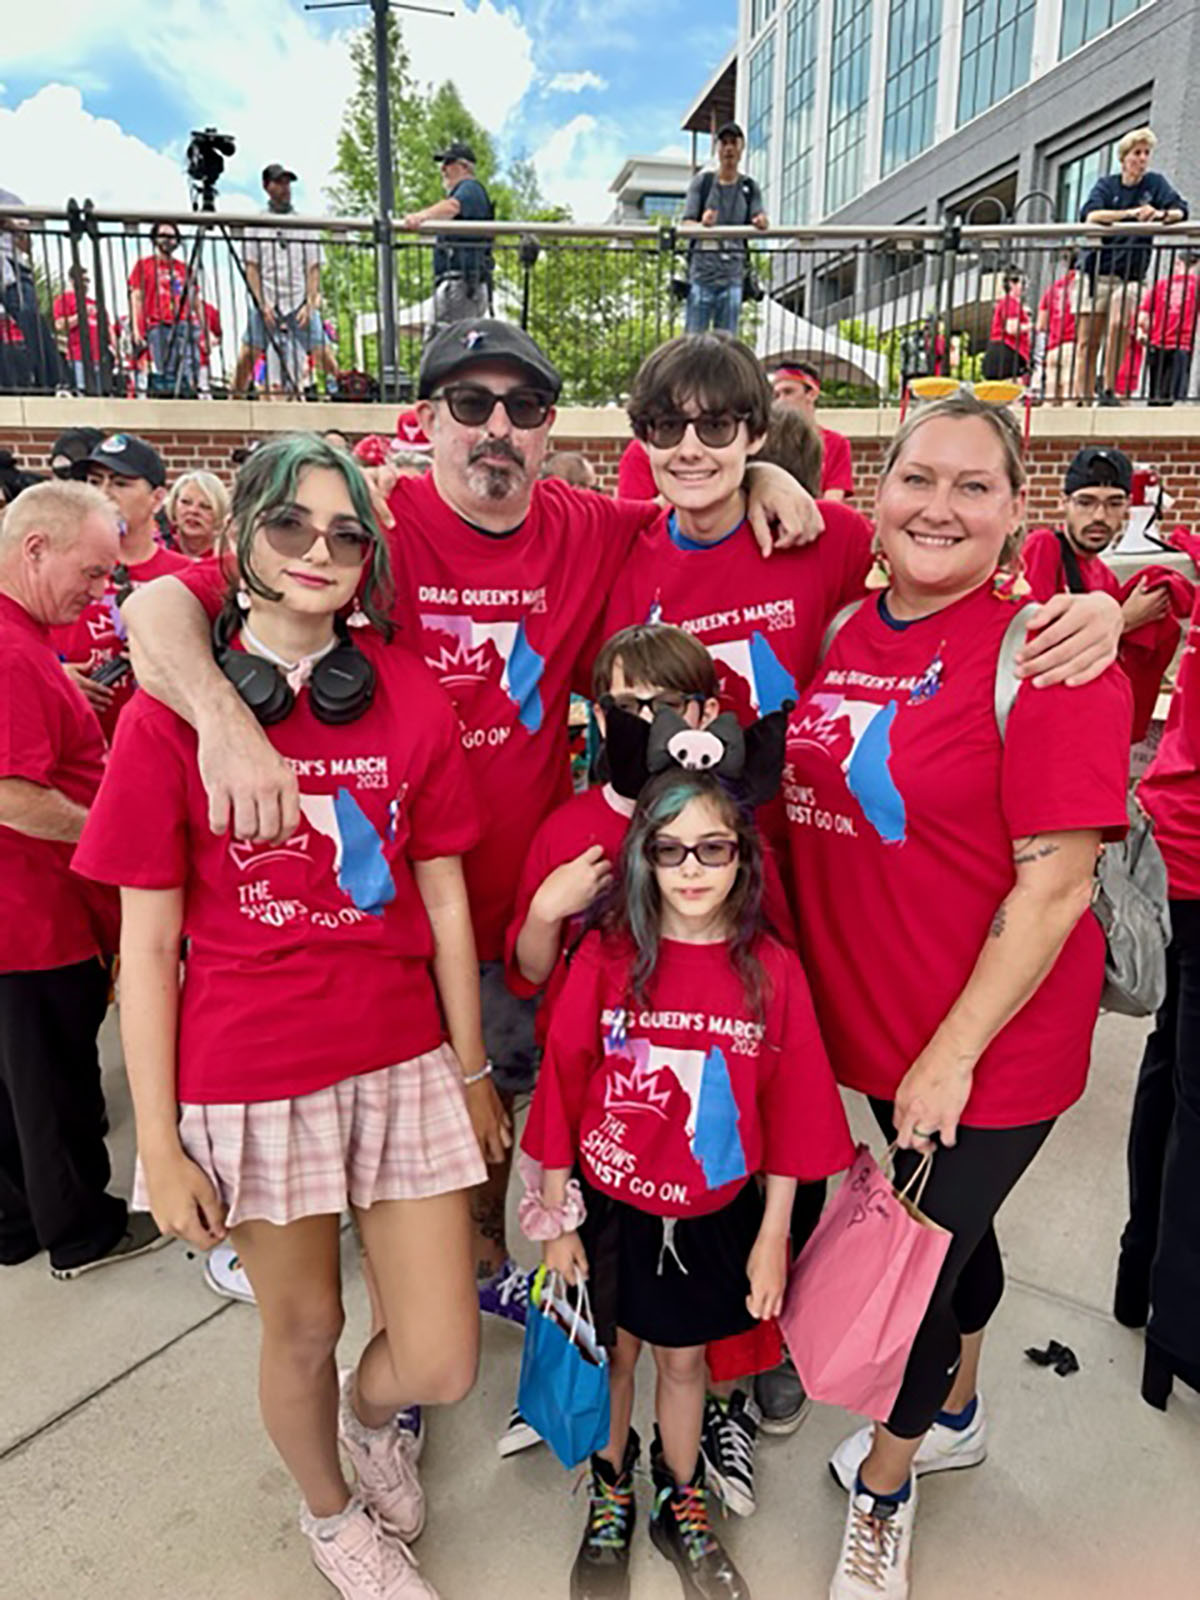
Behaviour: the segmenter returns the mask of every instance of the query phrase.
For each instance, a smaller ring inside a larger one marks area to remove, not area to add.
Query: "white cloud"
[[[495,137],[520,105],[536,76],[533,40],[515,7],[481,0],[476,9],[460,7],[452,19],[415,12],[402,14],[402,29],[415,77],[423,83],[454,82],[468,110]]]
[[[593,115],[580,113],[552,132],[532,154],[545,193],[552,202],[570,206],[576,221],[605,222],[611,213],[614,201],[609,186],[631,152],[628,142],[628,130],[619,125],[602,122]]]
[[[85,109],[77,87],[51,82],[13,109],[0,107],[0,146],[5,152],[4,183],[30,205],[64,206],[68,197],[91,197],[100,209],[118,209],[132,205],[142,209],[183,209],[188,205],[186,187],[177,161],[124,131],[115,121],[94,116]]]
[[[587,89],[603,91],[608,87],[607,81],[590,70],[569,72],[559,72],[550,79],[546,86],[548,90],[566,93],[579,93]]]

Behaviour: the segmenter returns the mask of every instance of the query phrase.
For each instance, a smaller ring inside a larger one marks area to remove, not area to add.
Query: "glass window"
[[[646,217],[666,217],[671,218],[682,217],[686,197],[677,195],[657,194],[648,194],[642,197],[640,210]]]
[[[957,122],[962,125],[1029,80],[1033,27],[1037,0],[964,0],[963,37]]]
[[[838,210],[861,192],[863,181],[871,41],[872,0],[833,0],[833,20],[830,85],[828,160],[826,165],[825,208],[828,213]]]
[[[770,33],[750,58],[747,115],[745,171],[758,182],[763,195],[764,203],[769,212],[769,183],[773,113],[773,83],[775,52],[775,33]]]
[[[932,142],[936,108],[938,62],[941,32],[941,7],[932,0],[891,0],[883,131],[882,170],[884,176],[918,154]]]
[[[1089,42],[1141,7],[1145,0],[1063,0],[1062,22],[1060,40],[1060,59]]]
[[[786,17],[785,100],[783,126],[783,162],[780,222],[789,225],[803,225],[814,220],[812,162],[815,128],[818,0],[793,0]]]
[[[755,36],[764,25],[774,14],[776,7],[776,0],[752,0],[751,13],[751,37]]]
[[[1057,177],[1056,220],[1068,223],[1078,221],[1080,208],[1098,177],[1118,169],[1119,163],[1116,152],[1118,136],[1114,135],[1091,150],[1068,161],[1059,168]]]

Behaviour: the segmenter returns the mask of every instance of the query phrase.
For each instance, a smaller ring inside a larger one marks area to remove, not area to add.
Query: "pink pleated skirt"
[[[265,1102],[182,1105],[178,1132],[185,1151],[213,1181],[227,1210],[227,1227],[255,1219],[283,1225],[307,1216],[339,1213],[351,1205],[364,1210],[379,1201],[425,1198],[474,1186],[486,1180],[486,1168],[467,1112],[459,1064],[449,1046],[445,1045],[407,1061],[350,1078],[304,1096]],[[134,1206],[146,1209],[148,1198],[140,1158],[135,1173]]]

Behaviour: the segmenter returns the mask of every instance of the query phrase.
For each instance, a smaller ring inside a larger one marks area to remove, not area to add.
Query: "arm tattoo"
[[[989,928],[989,938],[999,938],[1003,933],[1006,925],[1006,906],[1002,903],[996,910]]]
[[[1039,836],[1033,836],[1028,839],[1017,842],[1016,847],[1018,853],[1014,855],[1014,865],[1019,866],[1050,857],[1059,851],[1059,845],[1047,842],[1038,845]]]

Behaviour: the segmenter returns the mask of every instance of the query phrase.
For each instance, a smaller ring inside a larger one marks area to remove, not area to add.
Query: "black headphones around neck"
[[[350,723],[363,715],[372,702],[377,682],[372,661],[354,643],[343,618],[334,619],[338,644],[314,664],[306,685],[314,717],[324,723],[334,725]],[[243,621],[231,606],[225,606],[213,625],[213,644],[216,663],[261,724],[268,727],[285,719],[295,705],[295,694],[280,668],[273,662],[248,651],[233,649],[231,640]]]

